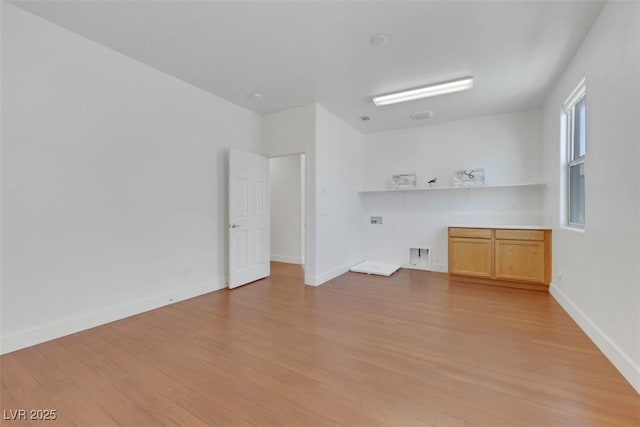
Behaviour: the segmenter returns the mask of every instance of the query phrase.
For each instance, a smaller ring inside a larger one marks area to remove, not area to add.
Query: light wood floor
[[[35,425],[104,426],[206,425],[397,426],[440,425],[445,426],[545,426],[640,425],[640,398],[548,293],[449,282],[443,274],[402,270],[390,279],[349,273],[317,288],[303,286],[299,266],[272,263],[272,277],[231,291],[223,290],[6,355],[1,357],[2,409],[13,409],[56,409],[57,422],[30,422]],[[28,425],[4,420],[3,424]]]

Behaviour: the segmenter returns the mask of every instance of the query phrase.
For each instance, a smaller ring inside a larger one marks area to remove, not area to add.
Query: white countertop
[[[551,227],[547,226],[537,225],[515,225],[493,224],[459,224],[448,224],[448,227],[469,228],[475,228],[498,229],[512,229],[535,230],[551,230]]]

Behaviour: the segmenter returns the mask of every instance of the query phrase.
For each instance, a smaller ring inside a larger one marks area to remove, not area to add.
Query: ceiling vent
[[[419,112],[410,114],[410,118],[413,120],[422,120],[432,118],[434,115],[433,111],[425,111],[423,112]]]

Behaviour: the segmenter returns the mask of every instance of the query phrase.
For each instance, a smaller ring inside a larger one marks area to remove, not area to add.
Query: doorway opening
[[[305,219],[306,187],[305,177],[306,173],[306,154],[292,154],[269,159],[270,229],[270,253],[271,261],[300,265],[303,271],[305,262],[305,245],[306,223]]]

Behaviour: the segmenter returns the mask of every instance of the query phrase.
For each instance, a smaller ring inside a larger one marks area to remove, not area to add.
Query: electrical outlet
[[[370,223],[373,224],[382,224],[382,217],[380,216],[373,216],[371,217],[370,218]]]

